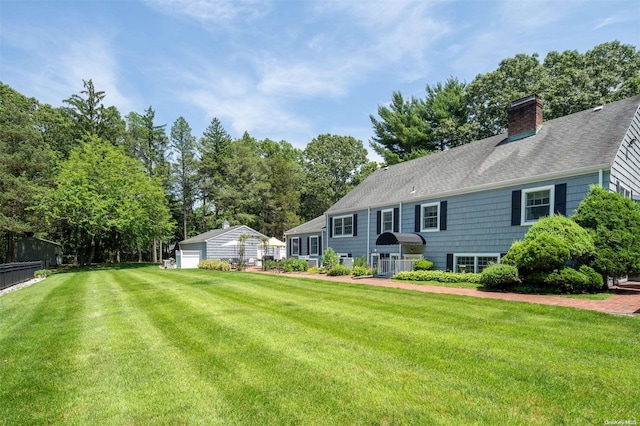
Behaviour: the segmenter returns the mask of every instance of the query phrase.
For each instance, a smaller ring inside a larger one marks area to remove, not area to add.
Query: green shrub
[[[303,272],[308,270],[308,263],[306,260],[294,258],[281,259],[278,264],[281,270],[288,273],[293,272]]]
[[[464,274],[440,271],[405,271],[397,273],[393,277],[393,279],[415,281],[431,281],[447,283],[465,282],[474,283],[480,283],[481,274],[469,273]]]
[[[38,270],[34,272],[34,277],[37,278],[45,278],[49,276],[52,272],[51,270],[43,269],[42,270]]]
[[[537,271],[548,272],[558,269],[562,269],[566,263],[570,258],[570,252],[566,245],[561,239],[551,235],[542,233],[536,236],[532,241],[524,242],[524,249],[518,265],[519,269],[533,272]]]
[[[274,260],[270,260],[270,259],[264,261],[264,269],[267,270],[272,270],[277,268],[278,266],[278,262]]]
[[[350,275],[351,273],[351,268],[348,267],[344,265],[338,264],[337,264],[327,271],[327,275],[330,276],[339,276]]]
[[[431,261],[426,259],[420,259],[415,261],[413,267],[413,271],[422,271],[431,270],[435,264]]]
[[[525,250],[525,244],[521,241],[515,241],[511,246],[507,253],[500,260],[502,264],[506,264],[514,266],[519,266]]]
[[[640,205],[618,193],[613,192],[594,184],[587,195],[579,205],[572,217],[577,223],[591,231],[596,249],[593,260],[590,264],[595,270],[604,276],[618,277],[628,275],[640,274]]]
[[[336,252],[330,247],[329,247],[324,251],[322,259],[322,266],[328,270],[329,270],[334,266],[339,264],[339,258]]]
[[[589,277],[572,268],[567,267],[553,272],[547,275],[545,282],[546,285],[564,293],[569,293],[582,292],[584,288],[587,288],[589,284]]]
[[[517,267],[505,264],[491,264],[482,271],[481,276],[480,283],[488,289],[494,289],[505,290],[513,287],[521,282],[518,273]]]
[[[365,267],[366,269],[367,265],[366,256],[364,255],[360,257],[354,259],[354,268],[357,267]]]
[[[583,262],[595,253],[595,246],[592,238],[588,231],[573,220],[558,214],[553,216],[542,218],[529,229],[524,238],[524,243],[535,240],[538,235],[544,234],[552,236],[561,240],[569,251],[569,259]]]
[[[603,286],[603,279],[601,275],[596,272],[593,268],[583,265],[577,270],[568,267],[548,274],[545,280],[545,284],[553,289],[563,293],[575,293],[594,292],[600,290]]]
[[[198,268],[202,269],[222,271],[231,271],[231,264],[225,261],[215,260],[203,260],[198,263]]]
[[[587,276],[590,285],[594,291],[604,288],[604,281],[603,276],[596,271],[591,267],[583,265],[579,268],[579,272]]]
[[[366,266],[354,266],[351,272],[352,275],[355,276],[363,276],[368,275],[368,270]]]
[[[568,264],[580,265],[588,261],[595,251],[593,240],[588,231],[573,221],[561,215],[557,215],[550,217],[542,218],[529,229],[523,240],[513,243],[507,254],[501,259],[501,263],[516,266],[519,271],[522,280],[528,285],[545,285],[547,277],[552,271],[560,271]]]

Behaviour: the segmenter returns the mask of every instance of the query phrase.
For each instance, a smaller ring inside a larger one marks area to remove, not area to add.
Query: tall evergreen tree
[[[114,106],[105,107],[103,101],[106,95],[104,91],[97,91],[94,86],[93,82],[90,78],[89,80],[83,80],[84,90],[80,91],[80,94],[74,94],[69,98],[62,101],[69,106],[62,108],[74,122],[74,138],[77,142],[83,139],[87,136],[94,135],[110,142],[115,145],[120,145],[123,141],[125,130],[125,124],[118,111]]]
[[[285,141],[275,142],[267,139],[261,142],[265,165],[267,170],[268,189],[263,195],[263,205],[261,214],[263,227],[259,230],[266,235],[282,238],[286,230],[298,225],[300,220],[297,214],[300,207],[301,193],[304,182],[304,177],[300,161],[303,152]]]
[[[199,187],[199,193],[202,203],[202,209],[201,232],[205,232],[207,229],[218,225],[217,214],[217,203],[225,178],[227,161],[231,153],[231,148],[232,138],[226,131],[219,120],[214,117],[204,132],[199,142],[198,148],[200,159],[198,163],[197,168]],[[214,211],[214,218],[213,222],[209,222],[209,212]]]
[[[266,177],[267,173],[265,162],[260,156],[259,143],[245,131],[242,138],[232,142],[230,146],[230,154],[225,163],[226,174],[216,204],[216,208],[221,219],[226,219],[233,224],[243,224],[256,229],[262,229],[261,215],[263,204],[263,196],[269,189],[269,183]]]
[[[189,231],[188,226],[192,216],[192,211],[195,200],[196,182],[197,178],[196,169],[196,142],[195,138],[191,133],[191,128],[187,122],[183,117],[179,117],[174,123],[170,132],[171,147],[176,155],[176,159],[173,165],[173,170],[174,190],[181,202],[182,210],[182,238],[189,238]]]

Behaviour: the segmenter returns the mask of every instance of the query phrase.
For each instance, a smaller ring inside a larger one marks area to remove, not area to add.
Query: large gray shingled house
[[[640,201],[640,95],[544,122],[542,116],[542,102],[534,95],[512,102],[509,112],[508,133],[476,141],[469,144],[378,170],[326,211],[324,218],[328,235],[323,240],[323,248],[331,247],[343,256],[352,257],[365,256],[374,267],[384,259],[409,259],[422,256],[433,261],[436,269],[456,271],[464,265],[465,270],[479,272],[490,262],[498,262],[514,241],[522,239],[531,224],[544,216],[558,214],[571,215],[594,183]],[[288,246],[294,237],[287,237]]]

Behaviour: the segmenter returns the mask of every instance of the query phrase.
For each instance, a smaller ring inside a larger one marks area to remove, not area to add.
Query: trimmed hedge
[[[413,271],[420,271],[431,270],[435,264],[431,261],[426,259],[420,259],[415,261],[413,267]]]
[[[546,285],[562,292],[571,293],[593,292],[601,289],[603,285],[603,278],[591,268],[583,265],[578,271],[569,267],[554,271],[548,275],[545,280]]]
[[[491,264],[482,271],[480,283],[488,289],[494,289],[505,290],[511,288],[515,285],[521,283],[516,266],[504,264]]]
[[[225,261],[215,260],[203,260],[198,263],[198,268],[201,269],[213,270],[222,271],[231,271],[231,264]]]
[[[405,271],[397,273],[393,277],[392,279],[414,281],[431,281],[447,283],[465,282],[472,283],[480,283],[481,274],[469,273],[456,273],[440,271]]]

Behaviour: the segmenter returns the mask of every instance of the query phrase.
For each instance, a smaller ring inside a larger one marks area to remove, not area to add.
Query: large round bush
[[[515,266],[504,264],[491,264],[482,271],[480,281],[483,286],[488,289],[501,290],[505,290],[513,287],[521,282],[518,274],[518,270]]]
[[[565,243],[559,238],[545,233],[541,233],[532,240],[523,242],[524,248],[518,263],[518,267],[524,271],[531,272],[539,272],[552,271],[556,269],[561,269],[570,258],[570,252]]]

